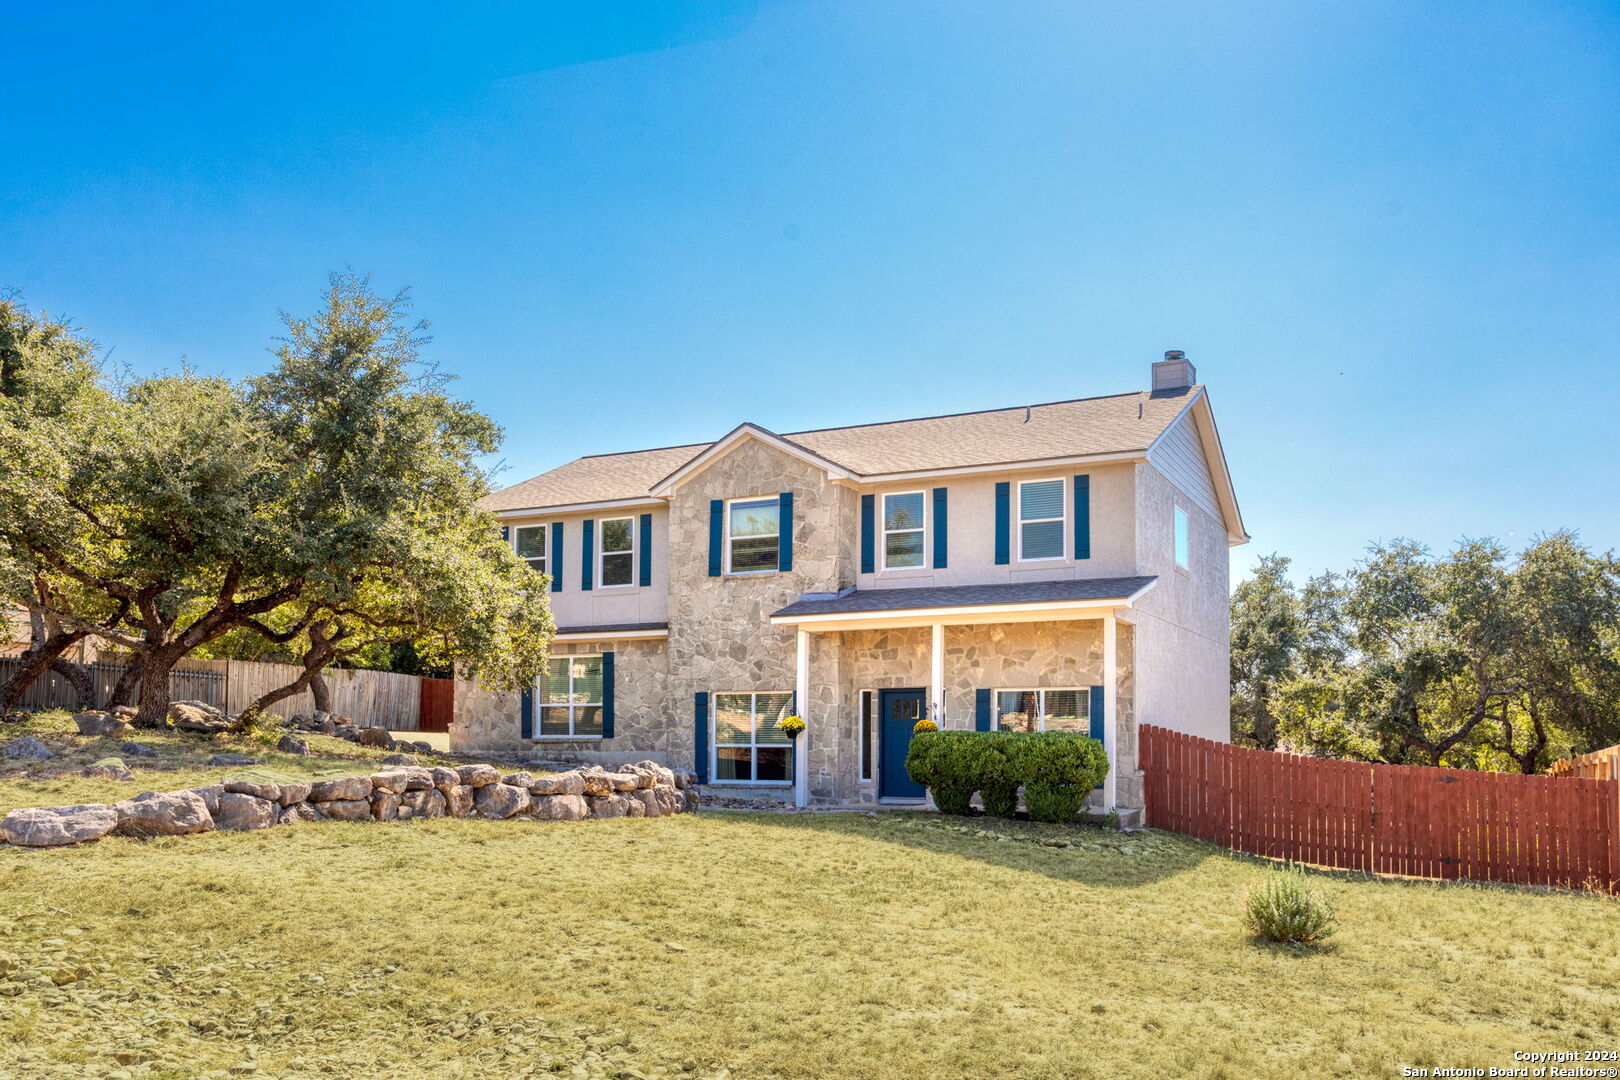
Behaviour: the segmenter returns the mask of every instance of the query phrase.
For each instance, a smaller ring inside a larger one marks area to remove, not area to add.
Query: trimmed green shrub
[[[1081,734],[1056,732],[1036,733],[943,731],[918,733],[913,739],[905,766],[912,779],[928,788],[941,812],[966,815],[973,792],[981,793],[987,813],[1010,818],[1016,813],[1017,789],[1024,787],[1026,805],[1033,819],[1047,821],[1073,820],[1091,789],[1107,774],[1107,755],[1099,742]]]
[[[1336,909],[1331,900],[1310,887],[1303,871],[1296,866],[1274,874],[1266,883],[1250,889],[1246,901],[1246,923],[1255,936],[1274,942],[1296,945],[1311,945],[1321,942],[1334,932]]]

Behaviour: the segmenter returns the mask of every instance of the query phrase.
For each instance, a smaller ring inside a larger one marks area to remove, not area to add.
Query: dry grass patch
[[[182,1077],[253,1065],[261,1077],[705,1076],[819,1078],[1277,1076],[1398,1076],[1402,1063],[1509,1064],[1514,1049],[1615,1045],[1620,1017],[1620,905],[1587,896],[1312,875],[1340,906],[1340,932],[1323,951],[1255,946],[1242,926],[1245,892],[1274,870],[1180,837],[1010,823],[964,824],[924,815],[708,815],[561,824],[440,820],[383,827],[334,823],[141,843],[120,838],[62,851],[0,851],[7,944],[28,971],[53,963],[86,973],[67,985],[1,979],[0,1075]],[[141,1059],[120,1066],[116,1055],[134,1044]]]

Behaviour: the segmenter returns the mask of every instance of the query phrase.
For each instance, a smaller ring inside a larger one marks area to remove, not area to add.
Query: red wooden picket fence
[[[1607,748],[1570,759],[1562,759],[1553,763],[1548,769],[1548,775],[1606,779],[1620,779],[1620,746],[1612,746]]]
[[[1620,889],[1620,780],[1511,774],[1320,759],[1232,746],[1145,724],[1140,729],[1140,760],[1144,773],[1147,824],[1257,855],[1329,867],[1422,878],[1479,880],[1613,890]]]

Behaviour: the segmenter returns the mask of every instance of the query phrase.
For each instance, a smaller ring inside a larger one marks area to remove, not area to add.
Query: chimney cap
[[[1164,351],[1164,360],[1181,360],[1185,359],[1185,351],[1178,349],[1172,349]]]

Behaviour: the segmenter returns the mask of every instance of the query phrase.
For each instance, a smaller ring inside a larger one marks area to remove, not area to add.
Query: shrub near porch
[[[1243,925],[1245,893],[1276,871],[1181,837],[922,814],[752,815],[726,813],[571,825],[437,820],[392,827],[334,824],[139,843],[120,839],[54,852],[0,851],[0,952],[21,965],[0,981],[0,1075],[179,1080],[251,1067],[266,1077],[564,1076],[802,1078],[1297,1076],[1398,1076],[1401,1063],[1508,1064],[1516,1048],[1613,1044],[1620,1021],[1620,908],[1593,897],[1312,875],[1340,909],[1339,932],[1320,953],[1254,945]]]

